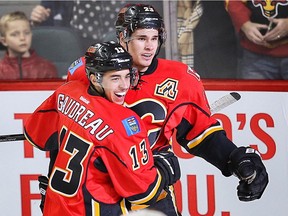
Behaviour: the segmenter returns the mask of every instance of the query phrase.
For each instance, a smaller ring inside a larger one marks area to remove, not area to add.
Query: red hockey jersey
[[[178,136],[184,141],[183,145],[187,150],[196,146],[206,137],[214,131],[223,129],[219,126],[215,126],[217,121],[210,115],[210,111],[201,80],[198,74],[186,65],[180,62],[161,59],[154,63],[154,70],[150,67],[148,71],[141,78],[141,83],[138,90],[130,90],[126,96],[125,102],[127,107],[135,111],[144,121],[148,131],[149,139],[153,150],[168,146],[174,131],[178,130]],[[193,125],[193,129],[185,126],[186,125]]]
[[[178,142],[188,151],[202,142],[208,136],[214,132],[219,131],[223,131],[223,129],[214,117],[210,115],[210,110],[203,87],[202,81],[197,73],[186,65],[180,62],[162,59],[155,60],[148,70],[141,77],[141,83],[138,90],[130,90],[126,96],[125,101],[125,106],[131,109],[137,113],[145,123],[148,133],[150,143],[153,150],[157,149],[161,149],[170,145],[172,134],[177,131]],[[81,57],[71,66],[68,72],[68,76],[67,81],[80,80],[85,83],[89,83],[85,70],[85,58]]]
[[[122,213],[120,202],[122,197],[126,198],[133,204],[152,204],[162,191],[161,177],[153,165],[153,157],[149,146],[145,127],[138,116],[131,110],[110,102],[105,98],[98,96],[93,96],[88,93],[88,85],[76,81],[67,83],[60,87],[47,99],[41,104],[29,118],[24,127],[24,134],[29,142],[42,150],[60,149],[49,180],[44,209],[44,215],[59,215],[64,216],[79,215],[118,215]]]

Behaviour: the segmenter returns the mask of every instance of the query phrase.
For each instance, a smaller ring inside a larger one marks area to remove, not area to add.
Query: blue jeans
[[[251,52],[245,49],[243,49],[243,54],[242,59],[240,63],[240,71],[239,69],[240,75],[239,79],[260,79],[287,80],[288,78],[288,56],[280,58],[281,57],[273,57],[265,55],[261,55],[256,53]]]

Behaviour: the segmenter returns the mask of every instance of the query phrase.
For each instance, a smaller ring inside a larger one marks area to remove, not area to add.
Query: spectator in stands
[[[177,28],[178,38],[179,54],[182,62],[188,65],[193,68],[194,66],[194,30],[198,23],[203,12],[202,6],[200,0],[194,1],[178,0],[177,3]]]
[[[238,43],[234,28],[228,13],[223,6],[223,1],[208,1],[196,0],[202,5],[194,8],[192,15],[194,15],[191,20],[197,19],[197,18],[203,9],[203,13],[199,19],[199,22],[193,31],[194,41],[194,68],[202,78],[233,79],[237,78],[237,73]]]
[[[231,17],[233,23],[237,33],[239,33],[239,37],[242,49],[242,57],[240,65],[240,78],[247,79],[288,79],[288,2],[286,1],[265,1],[226,1],[226,8]]]
[[[124,0],[118,1],[113,0],[109,1],[83,1],[76,0],[72,1],[41,1],[40,5],[36,5],[32,10],[30,18],[34,25],[40,24],[43,25],[57,26],[72,27],[80,36],[83,42],[83,49],[85,49],[93,43],[103,41],[104,39],[107,40],[107,34],[111,32],[114,35],[109,37],[116,40],[116,36],[114,28],[114,23],[118,12],[126,3]]]
[[[57,78],[57,72],[56,68],[52,63],[45,59],[37,55],[35,51],[31,49],[32,35],[30,24],[28,19],[24,12],[19,11],[15,11],[7,14],[1,17],[0,22],[0,37],[1,43],[8,49],[3,59],[0,60],[0,79],[10,80],[19,79],[26,79],[49,78]]]

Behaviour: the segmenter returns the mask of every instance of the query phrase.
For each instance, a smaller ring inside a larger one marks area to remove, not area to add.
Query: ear
[[[89,80],[93,83],[94,86],[97,82],[97,79],[95,75],[94,74],[90,74],[89,76]]]
[[[119,33],[119,36],[120,40],[123,40],[123,31]]]
[[[119,37],[120,45],[124,46],[122,45],[125,44],[125,42],[123,32],[121,32],[119,33]]]
[[[103,92],[102,89],[101,85],[98,83],[97,78],[95,75],[96,74],[90,74],[89,79],[91,83],[90,85],[93,85],[95,89],[99,92]]]
[[[7,47],[7,45],[5,37],[1,36],[0,38],[0,42],[4,45],[3,46]]]

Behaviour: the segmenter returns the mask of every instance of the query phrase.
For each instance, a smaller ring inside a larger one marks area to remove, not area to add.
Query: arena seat
[[[44,26],[38,26],[32,28],[33,35],[32,42],[32,47],[37,53],[39,55],[53,62],[57,68],[58,72],[60,78],[66,78],[68,68],[73,61],[83,55],[83,50],[79,36],[75,33],[72,29],[64,27]]]

